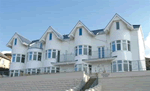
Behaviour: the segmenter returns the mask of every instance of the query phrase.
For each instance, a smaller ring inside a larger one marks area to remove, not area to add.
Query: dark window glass
[[[22,55],[22,57],[21,62],[24,63],[25,61],[25,55]]]
[[[52,40],[52,33],[50,33],[49,36],[49,40]]]
[[[119,22],[116,22],[116,28],[117,30],[120,29]]]
[[[82,28],[79,28],[79,36],[83,35],[82,34]]]
[[[38,52],[38,61],[41,61],[42,55],[42,53]]]

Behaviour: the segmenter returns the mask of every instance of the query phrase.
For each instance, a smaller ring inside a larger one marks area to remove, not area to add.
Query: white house
[[[43,72],[49,73],[64,72],[80,71],[84,71],[88,73],[94,73],[106,71],[107,72],[118,72],[131,71],[146,70],[145,61],[145,54],[144,39],[141,26],[139,25],[132,25],[116,13],[104,29],[91,30],[87,27],[79,20],[69,34],[63,36],[50,26],[42,36],[39,40],[30,41],[17,33],[16,32],[7,44],[12,50],[12,61],[10,67],[10,76],[18,76],[24,73],[29,74],[33,74]]]

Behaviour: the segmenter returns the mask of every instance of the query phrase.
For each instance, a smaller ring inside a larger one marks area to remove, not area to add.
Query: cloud
[[[145,51],[146,57],[150,57],[150,31],[149,33],[145,40],[145,49],[146,47]]]

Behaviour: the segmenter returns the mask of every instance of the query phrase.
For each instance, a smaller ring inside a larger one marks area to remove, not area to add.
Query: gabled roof
[[[12,37],[7,44],[7,46],[11,48],[12,46],[13,39],[16,35],[18,37],[22,44],[26,45],[30,44],[31,41],[22,36],[17,33],[15,33]]]
[[[83,23],[79,20],[72,30],[69,34],[68,37],[73,36],[74,38],[74,33],[76,30],[76,28],[80,27],[84,27],[87,31],[87,32],[93,36],[94,36],[94,33],[89,30]]]
[[[116,17],[117,17],[121,20],[126,24],[128,24],[126,25],[132,29],[133,29],[133,26],[128,22],[119,15],[116,13],[107,25],[104,30],[106,32],[108,29],[109,31],[109,28],[113,22],[113,20],[114,22]]]
[[[45,38],[48,32],[52,32],[56,35],[58,39],[63,40],[63,36],[50,26],[49,28],[48,26],[48,28],[41,38],[40,39],[39,41],[43,41],[41,40],[45,41]]]

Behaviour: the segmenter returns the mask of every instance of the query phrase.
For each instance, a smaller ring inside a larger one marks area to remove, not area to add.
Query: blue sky
[[[62,34],[68,34],[79,20],[81,20],[90,30],[105,28],[105,27],[108,23],[115,13],[117,13],[130,23],[133,24],[138,24],[142,25],[142,27],[144,35],[145,40],[149,41],[148,44],[150,42],[149,38],[147,38],[149,34],[150,30],[150,0],[0,0],[0,51],[7,51],[11,50],[10,48],[6,47],[7,42],[8,42],[15,32],[17,32],[21,35],[31,40],[39,39],[49,26],[51,26],[55,29]],[[150,45],[148,48],[150,51]]]

